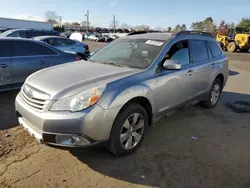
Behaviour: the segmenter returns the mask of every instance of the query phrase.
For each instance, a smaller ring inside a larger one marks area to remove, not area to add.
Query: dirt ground
[[[106,188],[111,187],[116,188],[158,187],[165,188],[232,188],[250,188],[250,114],[235,113],[224,104],[237,100],[250,100],[250,53],[228,54],[230,61],[230,76],[219,104],[214,110],[205,110],[198,105],[184,110],[164,119],[149,129],[143,143],[136,153],[126,157],[120,158],[115,157],[100,147],[87,148],[79,150],[63,150],[38,144],[18,126],[14,110],[14,100],[18,91],[0,93],[0,187],[56,187],[72,187],[81,188],[93,187]],[[99,48],[102,43],[89,43],[91,50]]]

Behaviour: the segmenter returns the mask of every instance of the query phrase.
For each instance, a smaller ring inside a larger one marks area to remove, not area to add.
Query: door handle
[[[9,66],[6,64],[1,64],[0,67],[3,68],[7,68]]]
[[[44,61],[40,61],[40,65],[45,65],[45,62]]]

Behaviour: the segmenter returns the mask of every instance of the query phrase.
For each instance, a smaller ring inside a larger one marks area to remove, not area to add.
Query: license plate
[[[18,118],[18,120],[20,124],[29,135],[35,139],[40,143],[42,142],[42,135],[32,129],[29,125],[24,122],[22,118]]]

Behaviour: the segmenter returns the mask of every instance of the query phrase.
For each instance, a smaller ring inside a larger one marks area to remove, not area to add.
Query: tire
[[[208,96],[207,100],[203,101],[201,102],[203,103],[201,103],[204,108],[212,109],[213,108],[217,106],[215,105],[217,105],[221,95],[222,89],[222,84],[221,80],[217,78],[214,82]],[[216,87],[219,86],[219,88]],[[215,100],[216,97],[217,100]],[[214,102],[213,100],[214,99]]]
[[[124,156],[129,154],[135,151],[140,145],[143,140],[145,132],[147,128],[148,124],[148,116],[146,111],[141,105],[134,103],[130,103],[118,114],[113,125],[110,136],[109,143],[109,148],[108,148],[110,152],[117,156]],[[138,117],[135,125],[134,126],[135,129],[137,125],[137,130],[130,130],[134,128],[129,128],[134,123],[132,123],[136,118],[134,117]]]
[[[237,48],[237,46],[235,42],[230,42],[227,46],[227,51],[230,52],[236,52]]]

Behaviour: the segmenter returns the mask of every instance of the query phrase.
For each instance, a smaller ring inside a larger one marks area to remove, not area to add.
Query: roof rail
[[[202,35],[204,36],[215,37],[211,34],[213,33],[198,31],[181,31],[175,34],[177,35],[174,36],[188,35]]]

